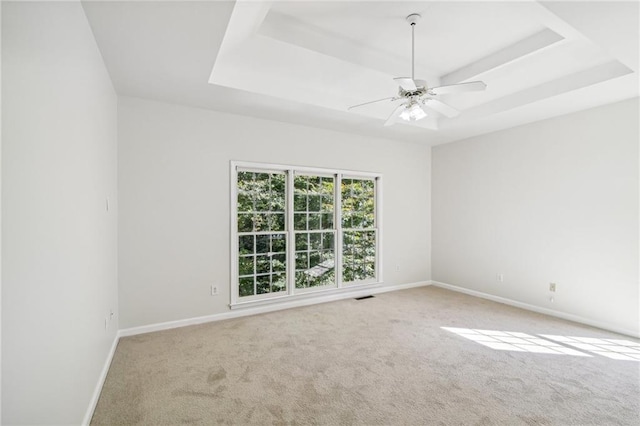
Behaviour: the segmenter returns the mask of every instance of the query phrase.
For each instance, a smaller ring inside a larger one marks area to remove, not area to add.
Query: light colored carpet
[[[446,327],[527,333],[532,347],[557,344],[535,336],[550,335],[615,339],[628,346],[639,343],[634,339],[433,287],[426,287],[381,294],[363,301],[347,300],[124,338],[120,341],[91,424],[214,424],[439,425],[640,425],[640,362],[614,359],[581,348],[576,352],[583,356],[494,349],[440,327]],[[564,343],[554,347],[569,351],[577,346]]]

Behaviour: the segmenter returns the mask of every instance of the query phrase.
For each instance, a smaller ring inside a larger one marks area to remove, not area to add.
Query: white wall
[[[118,328],[117,318],[113,319],[105,332],[104,321],[112,308],[117,313],[117,195],[117,99],[80,2],[3,2],[2,25],[2,82],[3,106],[2,152],[2,420],[3,424],[78,424],[82,421]],[[110,212],[105,209],[105,196],[112,200]]]
[[[432,254],[433,280],[577,316],[604,326],[637,335],[639,331],[638,221],[639,167],[638,98],[631,100],[436,147],[432,150]],[[550,301],[549,282],[558,283],[554,303]],[[496,279],[496,274],[504,274],[504,283]]]
[[[429,196],[429,177],[430,151],[429,146],[355,136],[341,133],[191,108],[121,97],[119,103],[119,194],[120,198],[119,253],[121,327],[125,328],[224,312],[228,311],[230,284],[229,220],[230,160],[238,160],[380,172],[384,174],[384,280],[387,284],[410,283],[428,280],[430,275]],[[220,296],[210,296],[210,286],[213,282],[221,288]]]

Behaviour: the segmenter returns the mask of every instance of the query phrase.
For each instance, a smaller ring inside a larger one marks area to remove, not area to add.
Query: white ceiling
[[[552,2],[518,1],[509,2],[457,1],[325,1],[312,1],[84,2],[84,8],[118,94],[133,96],[366,135],[435,144],[447,142],[638,96],[639,2]],[[411,75],[411,29],[404,17],[416,12],[424,16],[416,27],[416,78],[426,79],[430,87],[480,79],[487,83],[488,90],[442,97],[446,102],[463,111],[455,120],[434,115],[414,123],[383,127],[383,122],[393,109],[392,103],[380,103],[348,111],[348,106],[397,94],[393,77]]]

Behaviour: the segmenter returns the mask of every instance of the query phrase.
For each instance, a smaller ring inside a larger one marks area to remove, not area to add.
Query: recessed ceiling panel
[[[406,74],[410,69],[411,47],[411,30],[405,19],[409,14],[418,13],[423,16],[416,28],[416,67],[419,72],[437,75],[443,75],[482,57],[487,52],[492,52],[507,46],[513,40],[518,40],[535,33],[543,28],[542,24],[530,16],[532,5],[528,2],[461,2],[457,1],[439,2],[343,2],[322,1],[318,2],[275,2],[272,9],[301,23],[321,30],[336,37],[383,52],[390,58],[405,61],[404,68],[395,72]]]
[[[441,96],[441,100],[462,111],[483,111],[483,113],[466,113],[466,119],[453,119],[432,111],[428,120],[409,123],[429,131],[438,130],[440,123],[448,123],[444,128],[451,128],[492,113],[541,100],[545,93],[556,95],[565,92],[553,83],[564,84],[580,71],[589,70],[590,78],[583,80],[580,87],[618,77],[624,73],[607,73],[600,65],[617,62],[608,52],[536,2],[310,2],[238,3],[210,79],[211,83],[376,119],[383,122],[396,107],[392,100],[348,110],[348,106],[399,95],[399,88],[392,78],[411,75],[411,27],[405,18],[412,13],[420,13],[422,18],[415,27],[415,78],[426,80],[428,87],[477,80],[486,81],[487,91]],[[225,47],[227,38],[234,43]],[[534,95],[536,88],[546,88]]]
[[[638,96],[639,2],[619,2],[455,1],[279,1],[231,0],[207,2],[177,1],[112,2],[84,1],[84,8],[117,92],[122,94],[361,134],[436,144],[480,134]],[[398,96],[399,88],[393,77],[408,77],[411,72],[411,28],[405,18],[413,12],[423,15],[415,28],[415,78],[425,80],[428,87],[482,79],[487,85],[487,91],[440,95],[440,99],[461,111],[460,116],[450,118],[429,109],[427,119],[384,128],[383,124],[401,100],[376,103],[351,110],[347,107],[378,99]]]

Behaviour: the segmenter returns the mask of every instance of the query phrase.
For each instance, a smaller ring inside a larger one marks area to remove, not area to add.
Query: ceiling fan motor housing
[[[417,90],[413,91],[409,91],[405,90],[401,87],[399,87],[398,95],[405,98],[414,97],[418,97],[422,96],[428,92],[428,87],[426,81],[422,80],[414,80]]]
[[[444,95],[454,93],[485,90],[486,84],[481,81],[477,81],[446,85],[432,88],[428,87],[426,81],[415,79],[415,27],[421,18],[421,14],[413,13],[406,17],[406,21],[411,25],[411,77],[398,77],[393,79],[399,84],[398,95],[396,96],[372,101],[350,107],[349,109],[384,101],[392,101],[402,100],[385,122],[385,127],[394,124],[398,118],[408,121],[417,121],[427,116],[427,112],[422,109],[423,106],[449,118],[456,116],[461,112],[435,98],[439,95]]]

